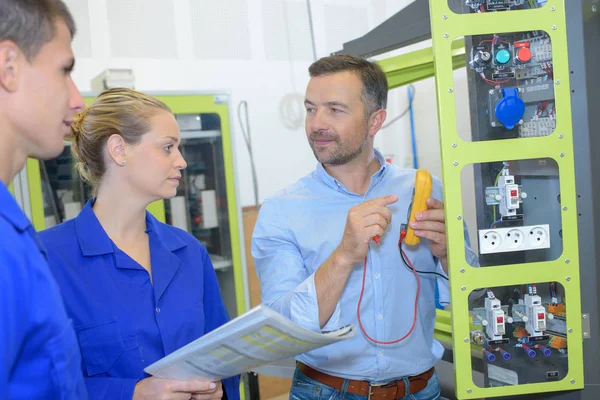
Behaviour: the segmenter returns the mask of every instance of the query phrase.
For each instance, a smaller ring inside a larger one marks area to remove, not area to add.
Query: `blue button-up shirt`
[[[4,184],[0,180],[0,399],[86,399],[87,395],[80,368],[81,356],[71,321],[67,316],[58,287],[49,270],[43,249],[32,226]]]
[[[213,266],[205,247],[192,236],[182,230],[159,222],[150,213],[146,214],[146,231],[149,237],[152,271],[152,282],[147,271],[114,244],[103,229],[92,209],[91,199],[76,218],[39,234],[48,250],[49,263],[62,292],[67,310],[74,322],[83,358],[83,371],[90,398],[97,399],[131,399],[137,382],[147,376],[142,369],[225,323],[229,320],[222,298]],[[239,376],[222,381],[229,400],[239,399]]]
[[[298,357],[300,361],[329,374],[346,378],[380,382],[421,373],[429,369],[441,359],[443,348],[434,338],[436,274],[420,274],[421,287],[419,296],[417,320],[414,330],[405,340],[393,345],[380,345],[369,341],[358,328],[357,309],[363,274],[363,263],[358,263],[352,271],[332,316],[324,328],[320,329],[314,274],[341,242],[349,209],[370,199],[395,194],[400,199],[388,207],[394,216],[381,240],[381,246],[373,243],[368,251],[365,289],[361,307],[361,321],[369,336],[379,341],[392,341],[405,335],[411,327],[417,286],[415,276],[402,262],[398,247],[401,224],[405,223],[414,185],[415,170],[402,170],[386,161],[377,150],[376,157],[382,167],[371,177],[370,186],[364,195],[358,195],[347,190],[342,183],[330,176],[319,163],[315,171],[265,201],[261,208],[253,236],[252,252],[261,285],[263,302],[302,326],[315,331],[329,331],[352,323],[358,331],[353,338],[309,352]],[[416,248],[402,247],[417,270],[444,273],[439,262],[431,253],[428,240],[422,240]],[[447,281],[439,279],[440,301],[446,305],[449,301]],[[442,200],[441,183],[434,177],[432,197]],[[477,256],[467,248],[467,261],[472,265],[477,265]]]

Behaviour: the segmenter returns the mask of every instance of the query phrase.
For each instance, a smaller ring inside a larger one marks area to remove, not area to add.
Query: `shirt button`
[[[381,352],[378,353],[378,358],[382,359],[383,357],[383,353]]]
[[[380,274],[378,273],[375,274],[375,279],[379,279],[380,278]]]
[[[383,316],[384,315],[381,314],[377,315],[377,319],[380,320],[384,319],[383,318]]]
[[[161,309],[160,311],[160,308],[156,308],[155,311],[158,313],[160,313]]]

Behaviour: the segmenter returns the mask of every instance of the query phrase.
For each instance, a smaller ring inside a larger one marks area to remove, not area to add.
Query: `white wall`
[[[107,68],[128,67],[135,71],[136,89],[144,91],[230,91],[233,113],[231,121],[236,147],[237,172],[242,207],[254,203],[248,155],[236,116],[237,105],[242,100],[248,101],[261,200],[314,168],[315,161],[304,135],[302,102],[308,75],[307,69],[313,59],[306,0],[65,0],[75,15],[79,31],[73,43],[78,62],[73,76],[81,91],[91,91],[91,79]],[[317,56],[321,57],[341,48],[343,42],[361,36],[387,17],[385,0],[311,0],[315,31]],[[283,102],[291,112],[285,122],[279,112]],[[288,127],[291,121],[300,122],[294,127]]]
[[[259,182],[259,201],[312,170],[316,162],[306,140],[303,125],[304,112],[302,102],[308,77],[307,68],[313,60],[306,0],[66,0],[76,19],[79,31],[74,42],[77,63],[73,78],[82,91],[91,91],[91,80],[105,69],[123,67],[134,69],[137,90],[146,91],[227,91],[231,93],[232,114],[231,121],[236,149],[235,155],[241,206],[253,205],[254,200],[248,153],[237,121],[237,105],[242,100],[248,101],[254,154]],[[342,43],[361,36],[407,5],[412,0],[311,0],[317,57],[322,57],[342,48]],[[433,79],[415,83],[416,91],[414,105],[419,165],[440,176],[439,146],[437,136],[437,120]],[[412,167],[409,117],[407,116],[379,134],[375,143],[385,154],[393,154],[396,165]],[[390,120],[407,107],[406,87],[390,91],[388,113]],[[412,46],[408,50],[429,45],[425,43]]]

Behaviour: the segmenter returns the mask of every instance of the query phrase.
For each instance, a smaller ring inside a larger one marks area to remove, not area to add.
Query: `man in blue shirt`
[[[49,270],[43,249],[32,226],[6,187],[24,166],[28,157],[47,159],[57,156],[63,149],[63,140],[67,135],[75,113],[82,109],[84,102],[70,75],[74,62],[71,43],[75,30],[73,19],[64,3],[58,0],[1,0],[0,5],[0,399],[87,399],[80,367],[81,357],[71,322],[68,318],[57,286]]]
[[[447,304],[447,257],[441,183],[435,178],[427,210],[417,215],[417,221],[410,225],[421,239],[418,246],[399,246],[413,190],[415,171],[401,169],[385,161],[381,153],[373,149],[373,139],[386,119],[387,83],[385,75],[377,65],[353,56],[331,56],[317,61],[309,69],[311,78],[306,91],[306,132],[309,143],[319,163],[315,171],[265,201],[261,209],[253,236],[252,252],[261,284],[263,302],[304,327],[320,332],[333,330],[351,324],[360,329],[353,338],[299,356],[290,396],[301,399],[312,397],[318,392],[323,399],[335,395],[349,399],[437,399],[441,394],[433,366],[441,359],[443,348],[434,338],[436,276],[440,278],[440,298]],[[476,255],[468,249],[465,257],[470,264],[477,265]],[[400,251],[405,253],[406,266]],[[372,239],[378,235],[378,244]]]

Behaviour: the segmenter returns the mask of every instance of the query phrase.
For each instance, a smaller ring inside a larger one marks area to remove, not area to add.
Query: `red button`
[[[499,324],[503,323],[503,317],[499,316],[498,318],[497,316],[497,323],[501,323]]]
[[[538,318],[539,320],[543,320],[545,316],[544,313],[538,313]]]
[[[532,53],[530,49],[527,47],[521,47],[517,52],[516,56],[517,60],[521,62],[522,63],[526,63],[530,61],[532,57]]]
[[[510,196],[513,197],[517,197],[517,190],[511,190],[510,192]]]

